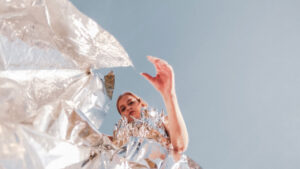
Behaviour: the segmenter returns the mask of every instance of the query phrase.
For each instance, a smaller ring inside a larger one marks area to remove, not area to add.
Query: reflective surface
[[[153,110],[142,110],[142,119],[136,119],[131,123],[127,122],[126,118],[120,119],[116,126],[113,137],[111,142],[107,139],[101,143],[104,143],[95,151],[91,152],[90,158],[82,163],[81,167],[92,168],[131,168],[135,169],[142,168],[177,169],[185,168],[187,169],[191,168],[200,169],[199,165],[185,155],[181,155],[180,160],[174,160],[172,146],[163,124],[164,116],[162,112],[158,112],[152,109]]]
[[[88,168],[181,168],[191,166],[191,160],[183,155],[179,161],[175,162],[170,154],[172,150],[162,124],[163,114],[156,113],[145,116],[134,124],[128,124],[122,119],[116,129],[115,137],[112,141],[97,130],[100,126],[108,109],[108,100],[106,94],[112,94],[114,80],[108,79],[111,83],[105,87],[103,76],[96,72],[98,68],[131,65],[128,55],[116,40],[107,32],[101,28],[94,22],[77,11],[67,0],[24,0],[22,1],[0,1],[0,135],[0,169],[13,169],[18,168],[27,169]],[[133,133],[126,129],[135,131]]]
[[[79,12],[71,3],[66,0],[9,0],[11,1],[0,0],[0,32],[1,48],[0,69],[77,69],[98,68],[120,66],[128,66],[132,65],[126,52],[116,39],[92,20]]]
[[[105,67],[124,66],[130,66],[131,62],[126,52],[114,37],[100,27],[93,21],[80,13],[72,4],[64,0],[45,1],[35,0],[0,1],[0,113],[0,168],[10,169],[21,168],[35,169],[46,168],[63,168],[82,161],[89,157],[92,147],[97,146],[101,143],[102,135],[98,130],[108,108],[102,76],[94,70]]]

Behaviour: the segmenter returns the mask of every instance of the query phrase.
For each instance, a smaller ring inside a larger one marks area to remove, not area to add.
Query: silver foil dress
[[[164,153],[168,154],[168,149],[157,140],[144,137],[131,136],[127,138],[126,143],[114,142],[98,131],[108,109],[107,103],[112,93],[113,86],[109,85],[108,90],[102,76],[97,70],[103,68],[122,66],[133,66],[126,52],[116,39],[92,20],[82,14],[67,0],[0,0],[0,169],[57,169],[68,168],[72,169],[83,168],[139,168],[146,167],[150,168],[163,166],[162,164],[170,164],[165,168],[180,166],[181,162],[174,163],[165,156],[164,160],[152,160],[146,155],[135,155],[157,149],[164,148]]]

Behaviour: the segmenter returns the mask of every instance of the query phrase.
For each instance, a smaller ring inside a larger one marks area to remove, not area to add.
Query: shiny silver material
[[[29,70],[36,69],[79,69],[86,70],[90,68],[97,68],[123,66],[131,66],[132,64],[126,52],[116,39],[92,20],[79,12],[69,1],[65,0],[0,0],[0,49],[1,53],[0,62],[0,70],[25,69]]]
[[[127,123],[127,122],[126,118],[124,118],[120,119],[116,126],[113,137],[114,144],[118,145],[119,147],[121,146],[128,141],[132,137],[141,137],[146,138],[153,139],[157,142],[162,144],[162,145],[171,149],[172,148],[170,142],[169,138],[164,125],[164,117],[165,119],[163,112],[159,112],[152,109],[146,110],[148,109],[142,109],[141,112],[141,119],[134,119],[134,117],[133,116],[134,122],[132,123]]]
[[[153,110],[142,110],[142,119],[136,119],[131,123],[127,123],[126,118],[120,119],[115,128],[114,135],[111,143],[107,140],[95,151],[92,152],[90,158],[82,163],[82,167],[91,168],[102,168],[106,169],[117,168],[130,168],[134,169],[145,168],[170,169],[200,169],[199,165],[185,155],[181,155],[179,160],[174,160],[172,146],[163,124],[164,116],[162,112],[158,112],[152,109]]]
[[[112,83],[107,87],[97,69],[106,67],[125,66],[132,65],[126,52],[114,37],[97,25],[94,21],[83,15],[69,2],[65,0],[0,0],[0,169],[60,169],[64,168],[73,169],[84,168],[88,169],[99,168],[109,169],[130,168],[189,168],[193,165],[198,166],[183,154],[179,161],[175,162],[172,156],[172,147],[163,125],[163,114],[151,110],[140,119],[131,124],[127,124],[126,120],[122,119],[116,128],[115,136],[112,140],[98,131],[108,109],[109,100],[107,94],[112,94]]]
[[[114,37],[100,27],[93,21],[79,12],[70,2],[63,0],[0,0],[0,169],[39,169],[64,168],[81,162],[88,158],[92,150],[103,142],[104,136],[97,131],[108,109],[102,76],[95,70],[103,67],[130,66],[131,62],[126,52]]]

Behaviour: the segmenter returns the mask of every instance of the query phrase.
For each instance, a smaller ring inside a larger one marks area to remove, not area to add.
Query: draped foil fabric
[[[59,169],[66,168],[71,169],[84,168],[88,169],[99,168],[109,169],[115,168],[201,168],[184,154],[179,161],[175,162],[170,154],[170,143],[162,125],[163,115],[157,114],[155,119],[148,117],[143,118],[144,122],[137,120],[134,126],[125,124],[124,120],[118,124],[114,136],[118,135],[119,140],[115,138],[112,140],[98,130],[109,108],[108,104],[113,92],[114,84],[113,74],[106,76],[105,83],[98,69],[122,66],[133,66],[126,52],[116,39],[92,20],[82,14],[67,0],[0,0],[0,169]],[[134,129],[140,133],[133,135],[124,135],[127,129]],[[149,122],[150,118],[156,122],[154,123]],[[149,125],[156,124],[156,127]]]

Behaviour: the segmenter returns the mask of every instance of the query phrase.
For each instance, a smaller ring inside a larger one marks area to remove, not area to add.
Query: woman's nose
[[[131,106],[127,106],[126,109],[126,111],[129,111],[127,112],[131,111]]]

